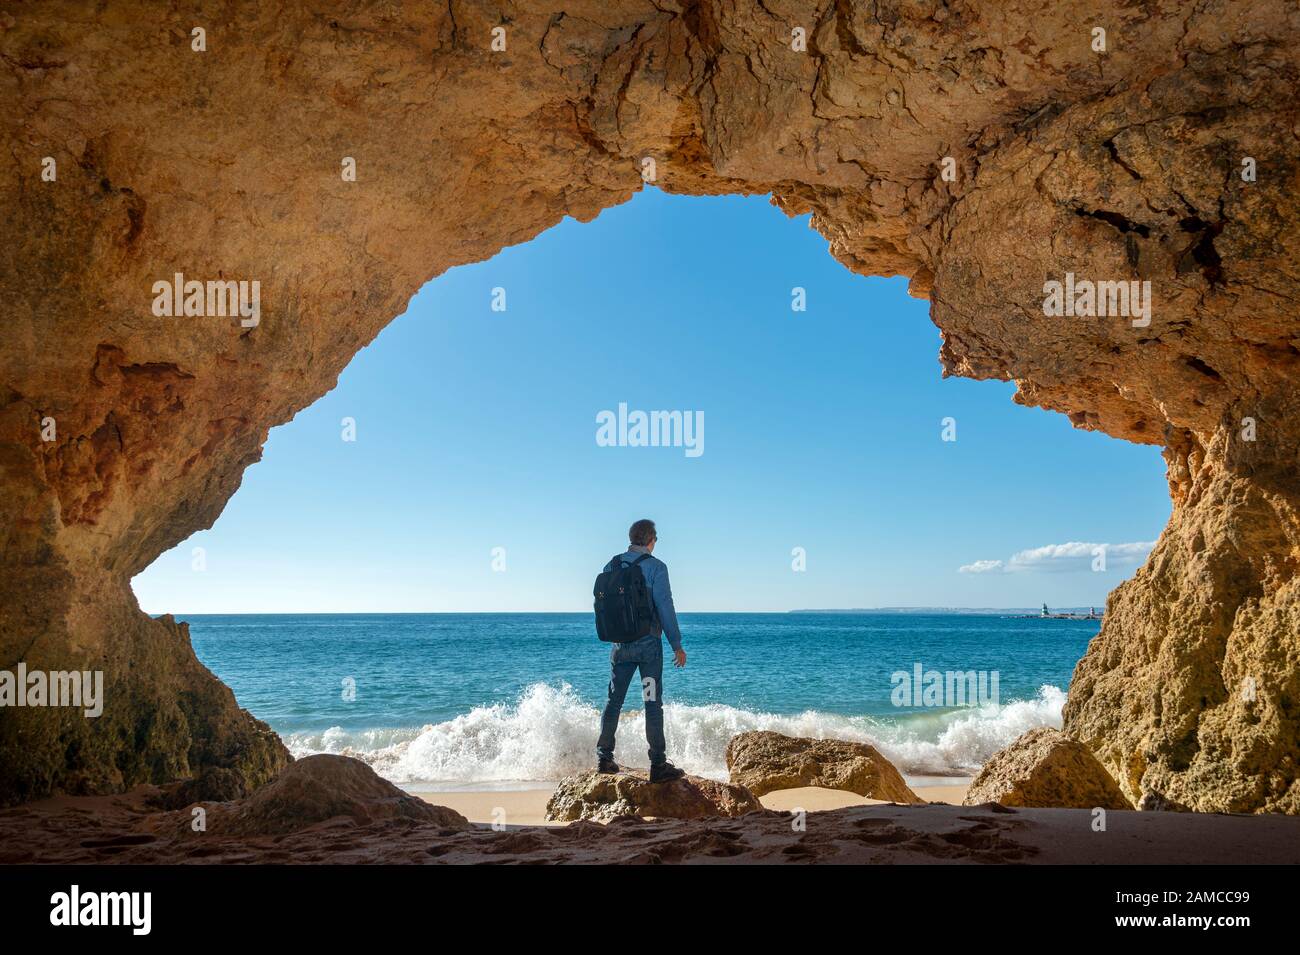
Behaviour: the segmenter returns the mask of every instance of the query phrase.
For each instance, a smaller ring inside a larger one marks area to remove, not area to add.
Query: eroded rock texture
[[[272,781],[247,798],[219,802],[209,807],[204,832],[230,836],[287,835],[329,820],[360,827],[397,822],[411,825],[430,824],[447,829],[469,829],[470,823],[456,811],[432,804],[405,792],[378,776],[367,764],[354,758],[318,753],[293,762]],[[179,832],[192,831],[191,820],[181,819]]]
[[[0,802],[57,790],[101,791],[226,765],[257,786],[285,763],[285,750],[194,658],[183,627],[140,614],[127,582],[167,548],[214,521],[273,427],[332,387],[345,364],[433,275],[528,239],[567,215],[586,220],[641,188],[642,158],[655,158],[659,187],[682,193],[768,192],[787,214],[810,212],[838,260],[859,273],[909,276],[944,334],[944,373],[1017,381],[1020,401],[1066,413],[1076,425],[1167,448],[1176,513],[1146,567],[1112,597],[1106,622],[1072,684],[1066,729],[1088,743],[1135,801],[1150,792],[1194,809],[1297,810],[1297,457],[1296,70],[1300,17],[1292,2],[783,2],[751,4],[649,0],[225,3],[209,9],[52,1],[0,11],[2,266],[7,323],[0,345],[0,667],[105,668],[109,698],[98,722],[47,709],[0,712]],[[236,318],[155,318],[152,285],[174,275],[261,281],[261,324],[245,329]],[[1043,283],[1069,272],[1093,280],[1150,280],[1154,305],[1149,326],[1121,317],[1044,317]],[[357,182],[339,176],[344,156],[357,160]],[[506,51],[491,51],[494,26],[505,26]],[[41,180],[43,157],[57,161],[57,181]],[[192,50],[193,27],[206,28],[206,52]],[[807,51],[791,49],[793,28],[807,30]],[[1241,180],[1244,157],[1256,161],[1257,181]],[[1106,29],[1106,52],[1093,50],[1093,27]],[[944,156],[955,160],[956,181],[940,178]],[[1255,441],[1240,439],[1245,417],[1257,422]]]
[[[725,754],[730,783],[744,787],[758,797],[777,790],[812,786],[847,791],[869,798],[908,804],[925,802],[910,789],[897,769],[873,747],[867,744],[840,740],[797,738],[770,731],[750,731],[733,736],[728,743]]]
[[[1133,809],[1115,782],[1088,747],[1055,729],[1039,727],[1024,734],[987,761],[972,782],[962,804],[969,806],[993,803],[1012,807]]]
[[[554,822],[571,822],[579,820],[606,822],[629,816],[681,819],[735,817],[764,810],[756,796],[743,786],[694,776],[688,776],[667,782],[651,783],[647,771],[625,770],[612,774],[590,772],[569,776],[559,782],[547,805],[546,818]]]

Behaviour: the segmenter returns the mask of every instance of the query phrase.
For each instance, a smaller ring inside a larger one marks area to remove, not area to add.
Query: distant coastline
[[[793,614],[904,614],[927,615],[943,614],[966,615],[1017,616],[1042,618],[1041,609],[1028,607],[993,608],[943,607],[877,607],[866,608],[794,609],[786,612]],[[1100,619],[1103,614],[1089,615],[1093,608],[1088,606],[1058,608],[1048,615],[1047,619]]]
[[[219,611],[144,610],[152,618],[170,616],[181,622],[193,618],[242,617],[321,617],[376,617],[393,616],[402,617],[433,616],[456,617],[476,616],[487,617],[563,616],[590,615],[591,609],[530,611],[522,610],[389,610],[267,611],[255,610]],[[798,614],[853,615],[887,614],[908,615],[973,615],[1041,617],[1041,611],[1033,608],[889,607],[876,608],[818,608],[783,610],[679,610],[679,616],[702,616],[726,614],[743,614],[759,616]],[[1089,607],[1066,607],[1052,613],[1087,617]]]

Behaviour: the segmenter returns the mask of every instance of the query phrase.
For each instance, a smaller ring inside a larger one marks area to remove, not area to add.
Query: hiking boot
[[[606,759],[602,758],[598,760],[597,773],[602,774],[616,774],[620,772],[620,768],[616,762],[612,759]]]
[[[658,783],[671,781],[683,778],[687,775],[683,770],[669,763],[665,763],[650,767],[649,780],[652,783]]]

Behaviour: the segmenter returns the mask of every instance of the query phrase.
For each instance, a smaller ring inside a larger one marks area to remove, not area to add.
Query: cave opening
[[[344,371],[336,388],[273,433],[215,526],[179,544],[133,581],[142,609],[187,621],[197,655],[296,752],[363,752],[394,779],[417,786],[440,771],[463,783],[478,769],[450,728],[504,706],[493,728],[507,750],[528,738],[527,714],[561,723],[564,739],[531,743],[563,751],[549,771],[565,769],[593,694],[547,643],[536,645],[536,665],[501,665],[490,636],[503,615],[558,614],[573,635],[587,624],[590,580],[631,519],[651,512],[664,531],[679,609],[717,645],[680,679],[681,721],[705,724],[705,708],[733,702],[743,714],[815,712],[828,733],[863,734],[861,719],[884,719],[891,673],[930,665],[1002,675],[1003,701],[1022,708],[1007,718],[1057,724],[1069,674],[1097,624],[1081,620],[1065,634],[997,635],[1032,644],[1021,660],[979,647],[989,634],[975,626],[948,648],[933,634],[894,632],[888,653],[861,679],[819,679],[764,695],[721,673],[730,625],[715,615],[865,608],[997,608],[1029,618],[1041,604],[1086,614],[1137,567],[1169,516],[1158,450],[1075,429],[1064,416],[1014,405],[1015,384],[941,376],[938,331],[901,278],[863,278],[834,261],[804,215],[788,220],[763,197],[686,198],[648,189],[586,224],[567,220],[533,240],[436,278]],[[986,753],[963,742],[955,707],[938,730],[897,744],[917,751],[905,768],[924,777],[969,769]],[[484,636],[488,658],[445,672],[402,649],[435,656],[439,613]],[[699,444],[607,439],[637,411],[700,424]],[[478,756],[497,781],[548,771],[494,752]],[[431,725],[440,749],[416,768],[417,753]]]

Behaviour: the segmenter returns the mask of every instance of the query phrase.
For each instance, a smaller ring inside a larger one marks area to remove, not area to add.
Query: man
[[[667,762],[663,718],[662,689],[663,660],[661,634],[665,634],[673,650],[675,667],[685,667],[686,660],[670,588],[667,566],[660,559],[647,556],[639,565],[649,590],[655,621],[650,634],[634,641],[614,645],[610,653],[611,671],[607,701],[602,715],[600,736],[597,745],[598,773],[616,773],[620,770],[614,759],[615,736],[622,707],[632,676],[639,670],[641,678],[651,783],[680,779],[686,773]],[[644,518],[634,523],[629,530],[630,549],[606,565],[605,571],[613,570],[617,561],[629,564],[654,551],[657,535],[654,522]]]

